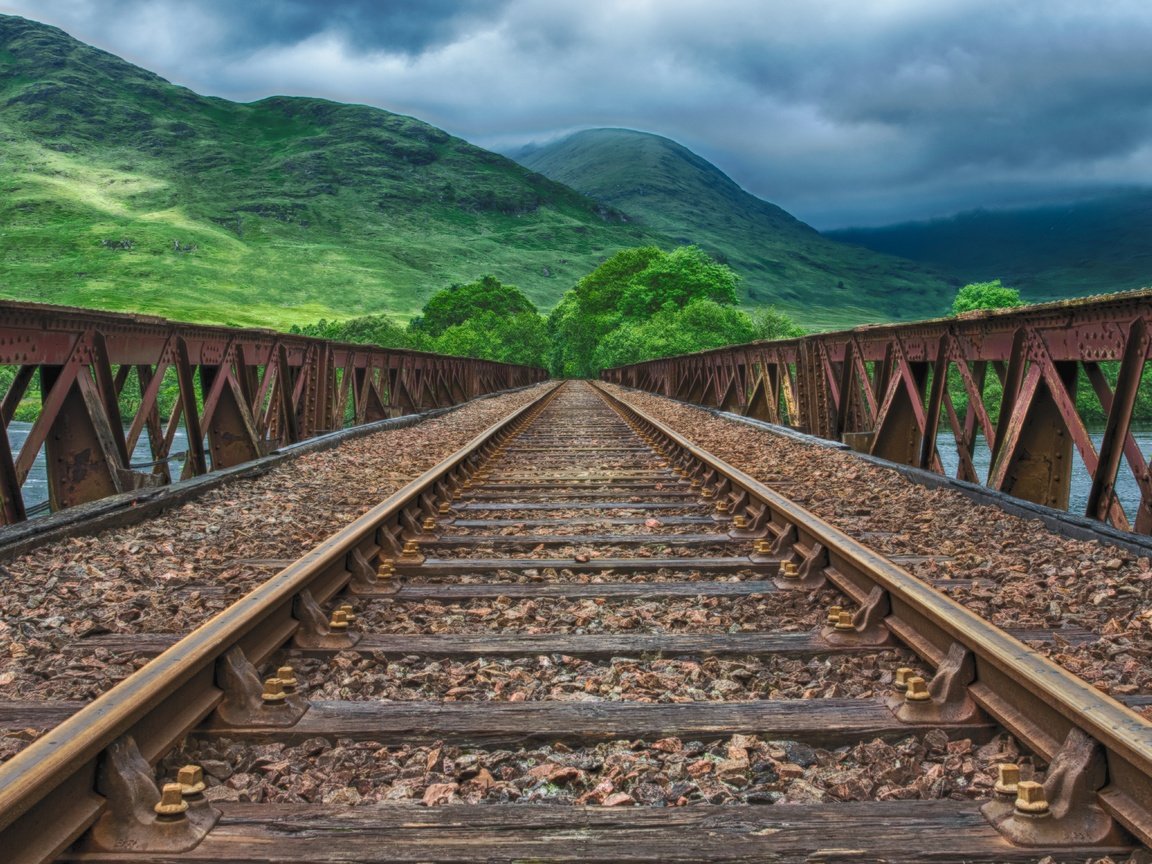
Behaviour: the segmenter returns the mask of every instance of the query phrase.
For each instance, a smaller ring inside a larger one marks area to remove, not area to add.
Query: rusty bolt
[[[730,508],[728,502],[722,499],[718,499],[715,504],[715,511],[721,514],[728,513]]]
[[[450,501],[440,501],[438,507],[438,513],[441,515],[448,515],[450,512]]]
[[[735,515],[733,518],[733,524],[736,529],[741,530],[749,527],[749,522],[746,516],[742,515]]]
[[[289,665],[285,665],[278,668],[276,676],[281,682],[282,687],[286,693],[291,694],[295,692],[299,681],[296,679],[293,667]]]
[[[417,555],[419,551],[417,543],[413,540],[406,540],[402,550],[402,555],[411,556]]]
[[[851,611],[841,610],[838,615],[838,619],[834,625],[835,630],[841,632],[850,632],[855,630],[855,626],[853,622],[853,614]]]
[[[703,483],[701,479],[697,477],[692,477],[690,481],[690,486],[694,488],[702,487]]]
[[[716,493],[714,488],[710,486],[704,486],[701,490],[701,496],[707,499],[715,497]]]
[[[189,764],[179,768],[176,782],[180,785],[182,794],[187,797],[200,795],[206,788],[202,766]]]
[[[826,623],[830,625],[835,625],[839,620],[839,616],[843,608],[835,605],[828,608],[827,619]]]
[[[1014,763],[1003,763],[997,765],[998,778],[994,786],[994,791],[998,794],[1015,798],[1018,793],[1018,785],[1020,781],[1020,767]]]
[[[426,532],[433,532],[437,526],[437,523],[435,519],[431,517],[426,517],[422,523],[422,530]]]
[[[338,609],[333,611],[329,625],[330,630],[339,632],[346,631],[349,625],[346,612],[342,609]]]
[[[915,675],[915,671],[911,668],[907,667],[898,667],[895,672],[895,679],[893,685],[894,689],[901,692],[907,691],[908,687],[908,680]]]
[[[1015,802],[1015,809],[1018,814],[1030,816],[1042,816],[1049,813],[1049,806],[1045,796],[1043,784],[1033,781],[1018,781],[1017,786],[1017,796]]]
[[[338,608],[345,613],[346,621],[350,624],[354,623],[357,619],[353,606],[349,603],[344,603]]]
[[[265,706],[276,707],[286,704],[287,696],[285,691],[283,682],[278,678],[270,678],[265,680],[262,696],[262,701]]]
[[[189,808],[189,804],[183,799],[182,787],[180,783],[166,783],[162,788],[160,801],[153,807],[156,814],[163,819],[180,819]]]
[[[907,689],[905,693],[905,700],[909,702],[919,702],[930,701],[931,697],[928,688],[927,683],[923,677],[913,675],[907,679]]]

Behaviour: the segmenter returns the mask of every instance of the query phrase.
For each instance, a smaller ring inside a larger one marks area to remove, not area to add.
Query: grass
[[[707,161],[678,144],[660,136],[623,129],[601,129],[582,132],[541,148],[515,155],[523,164],[637,218],[646,227],[674,237],[677,242],[697,244],[742,275],[745,305],[775,304],[806,326],[824,329],[874,321],[923,318],[945,312],[958,287],[932,268],[829,240],[775,205],[752,196]]]
[[[668,240],[634,225],[580,194],[419,121],[373,108],[280,96],[245,105],[203,97],[68,37],[62,31],[16,17],[0,16],[0,254],[5,264],[0,298],[154,313],[187,320],[276,327],[383,311],[409,318],[438,289],[488,273],[520,287],[539,305],[548,308],[575,281],[619,248]],[[123,239],[131,248],[108,248]]]

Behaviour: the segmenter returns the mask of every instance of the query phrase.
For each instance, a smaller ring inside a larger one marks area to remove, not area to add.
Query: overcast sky
[[[706,157],[748,189],[821,228],[919,218],[975,207],[1033,203],[1115,186],[1152,185],[1152,2],[1145,0],[528,0],[0,0],[0,10],[44,21],[199,92],[244,101],[283,93],[361,102],[416,116],[484,147],[503,150],[584,128],[621,126],[667,135]]]

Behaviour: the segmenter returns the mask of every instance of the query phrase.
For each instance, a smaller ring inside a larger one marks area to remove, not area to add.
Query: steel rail
[[[1073,728],[1080,729],[1105,748],[1108,774],[1107,785],[1098,791],[1099,804],[1146,845],[1152,845],[1152,723],[872,550],[744,472],[690,442],[685,436],[593,383],[594,387],[626,418],[632,418],[641,428],[711,469],[734,496],[744,492],[764,506],[776,531],[796,530],[796,545],[808,550],[821,543],[829,556],[824,575],[838,588],[861,604],[877,586],[887,593],[891,612],[883,619],[887,629],[933,666],[938,666],[955,642],[965,647],[975,659],[975,675],[969,690],[972,699],[1035,752],[1050,760]]]
[[[189,634],[128,678],[41,737],[0,768],[0,848],[9,864],[50,861],[99,817],[105,802],[96,790],[96,774],[101,753],[121,736],[132,735],[145,758],[154,763],[191,729],[208,716],[224,697],[214,678],[217,661],[236,645],[257,666],[292,638],[300,623],[293,615],[294,599],[307,590],[320,604],[344,588],[353,577],[352,557],[357,554],[374,563],[382,550],[382,531],[394,529],[393,539],[435,507],[433,496],[448,483],[464,478],[509,435],[526,423],[556,395],[558,385],[474,437],[471,441]]]

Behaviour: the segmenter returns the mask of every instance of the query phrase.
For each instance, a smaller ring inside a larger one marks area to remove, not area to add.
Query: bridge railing
[[[50,506],[54,510],[247,462],[278,448],[342,428],[454,404],[485,394],[538,382],[547,377],[544,370],[481,360],[341,343],[259,329],[240,329],[179,323],[155,317],[32,304],[0,303],[0,379],[7,382],[0,408],[4,435],[0,435],[0,525],[26,519],[24,485],[43,447]],[[10,430],[19,409],[39,388],[39,399],[21,445],[12,448]],[[146,438],[152,459],[132,463],[131,453]],[[179,454],[184,462],[177,478],[169,465]],[[185,440],[183,454],[174,452],[178,432]],[[134,406],[126,417],[120,407],[127,402]]]
[[[958,317],[905,324],[874,325],[780,341],[758,342],[616,368],[601,373],[604,380],[789,426],[900,463],[944,473],[936,437],[949,429],[955,441],[956,476],[1037,503],[1068,510],[1074,463],[1091,478],[1084,515],[1126,530],[1152,534],[1152,488],[1147,461],[1131,431],[1152,337],[1152,291],[1144,290],[1014,309],[969,313]],[[1116,496],[1116,482],[1123,462],[1139,489],[1139,503],[1125,510]],[[1103,419],[1103,428],[1090,429],[1093,416]]]

